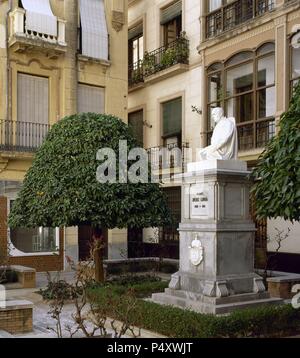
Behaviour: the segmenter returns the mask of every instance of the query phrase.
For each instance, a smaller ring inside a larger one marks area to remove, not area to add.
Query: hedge
[[[296,310],[290,305],[266,306],[262,306],[258,308],[238,311],[226,316],[220,316],[206,315],[169,306],[164,306],[151,302],[138,300],[136,309],[133,313],[132,321],[136,322],[139,327],[173,338],[235,338],[258,337],[263,338],[278,337],[294,335],[300,332],[300,310]],[[107,297],[104,290],[93,291],[91,298],[94,303],[101,305],[107,305]],[[119,319],[118,315],[111,310],[110,316],[114,318]],[[114,294],[119,294],[115,291]]]

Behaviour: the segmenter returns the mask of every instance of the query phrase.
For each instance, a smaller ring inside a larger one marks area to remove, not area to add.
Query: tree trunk
[[[99,249],[97,246],[94,251],[94,257],[95,275],[95,281],[98,283],[104,283],[104,277],[103,258],[103,250],[100,246]]]
[[[95,281],[98,283],[104,283],[105,279],[104,274],[103,260],[104,246],[104,238],[102,233],[102,229],[98,228],[93,228],[93,232],[94,250],[93,254],[95,273]]]

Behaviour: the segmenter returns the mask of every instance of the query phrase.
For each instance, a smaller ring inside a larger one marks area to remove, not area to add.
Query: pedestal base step
[[[276,298],[271,298],[266,295],[256,294],[248,294],[232,296],[224,298],[223,302],[213,303],[206,302],[210,299],[203,296],[203,300],[194,300],[182,297],[187,294],[183,291],[176,291],[173,292],[168,290],[164,293],[153,294],[151,301],[160,304],[178,307],[184,309],[188,309],[199,313],[208,314],[214,314],[218,315],[230,313],[234,311],[239,310],[265,305],[274,304],[282,304],[284,300]]]

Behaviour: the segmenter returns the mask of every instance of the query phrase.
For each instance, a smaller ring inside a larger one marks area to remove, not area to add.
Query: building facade
[[[300,0],[205,0],[201,1],[187,0],[178,1],[168,0],[131,0],[129,6],[129,119],[142,140],[144,145],[151,152],[153,147],[166,146],[183,148],[187,145],[194,160],[196,148],[203,147],[209,144],[212,131],[210,120],[211,108],[222,106],[227,116],[234,116],[237,120],[239,143],[239,157],[248,163],[249,169],[253,168],[269,140],[277,133],[280,117],[288,108],[293,86],[300,77]],[[283,242],[279,257],[278,269],[300,272],[300,226],[278,220],[256,221],[257,229],[256,239],[257,255],[258,261],[264,261],[268,237],[274,240],[269,242],[269,251],[276,251],[276,229],[286,231],[289,226],[291,230],[288,239]],[[180,187],[170,183],[165,185],[173,213],[180,218]],[[169,235],[168,230],[159,237],[166,247],[171,242],[178,246],[178,235]],[[148,236],[144,233],[136,241],[146,240]],[[254,220],[255,218],[255,202],[251,207]],[[191,106],[197,106],[197,110],[193,112]],[[188,47],[188,51],[182,51],[183,46]]]
[[[198,147],[201,140],[201,123],[199,115],[191,109],[195,106],[200,107],[203,90],[200,85],[203,79],[201,60],[196,48],[199,44],[200,24],[200,1],[194,0],[185,1],[155,0],[134,0],[129,2],[128,20],[129,24],[128,44],[129,78],[129,87],[128,122],[133,128],[141,144],[148,151],[151,162],[155,162],[162,180],[169,166],[172,175],[182,171],[186,164],[191,149]],[[143,255],[158,256],[157,241],[165,243],[163,252],[159,250],[162,255],[167,257],[178,258],[178,249],[179,235],[177,230],[181,217],[181,186],[170,180],[164,182],[164,189],[173,212],[176,222],[173,227],[159,229],[157,233],[149,230],[128,233],[129,249],[130,256]],[[159,155],[161,148],[166,148],[170,151],[181,151],[182,157],[179,163],[170,156],[164,166]]]
[[[2,253],[9,247],[11,264],[19,264],[35,268],[39,271],[52,271],[64,268],[66,255],[76,261],[85,258],[90,231],[89,227],[59,229],[39,228],[30,230],[20,229],[10,230],[7,226],[7,217],[22,183],[23,178],[32,163],[35,152],[41,144],[51,125],[65,116],[81,112],[112,113],[127,122],[127,84],[128,80],[127,51],[127,0],[21,0],[1,1],[0,6],[0,227],[0,241]],[[121,245],[124,232],[114,230],[107,233],[109,251],[108,255],[114,255],[114,241]]]

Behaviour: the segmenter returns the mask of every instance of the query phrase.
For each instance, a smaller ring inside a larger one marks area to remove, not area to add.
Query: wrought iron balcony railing
[[[34,152],[40,147],[48,132],[50,128],[50,124],[46,124],[27,122],[14,121],[6,120],[2,120],[0,123],[0,150],[3,151],[30,152]]]
[[[214,11],[210,13],[206,16],[206,38],[211,38],[217,36],[225,31],[229,30],[247,21],[263,14],[274,9],[275,5],[275,0],[237,0]]]
[[[239,151],[245,151],[255,149],[264,148],[273,137],[275,136],[276,132],[275,119],[269,119],[267,120],[259,121],[246,124],[242,123],[237,124],[238,134],[238,145]],[[208,134],[208,143],[210,143],[212,134],[210,131]]]
[[[151,163],[152,168],[160,170],[165,169],[171,169],[180,168],[184,170],[188,162],[189,158],[189,143],[184,143],[180,145],[177,143],[173,143],[165,146],[159,146],[150,148],[146,151],[148,152],[149,163]]]
[[[150,76],[161,71],[171,67],[177,64],[189,64],[189,40],[184,37],[185,36],[181,36],[169,44],[161,47],[151,52],[146,52],[143,59],[136,62],[129,67],[129,85],[131,86],[144,81],[144,77]]]

